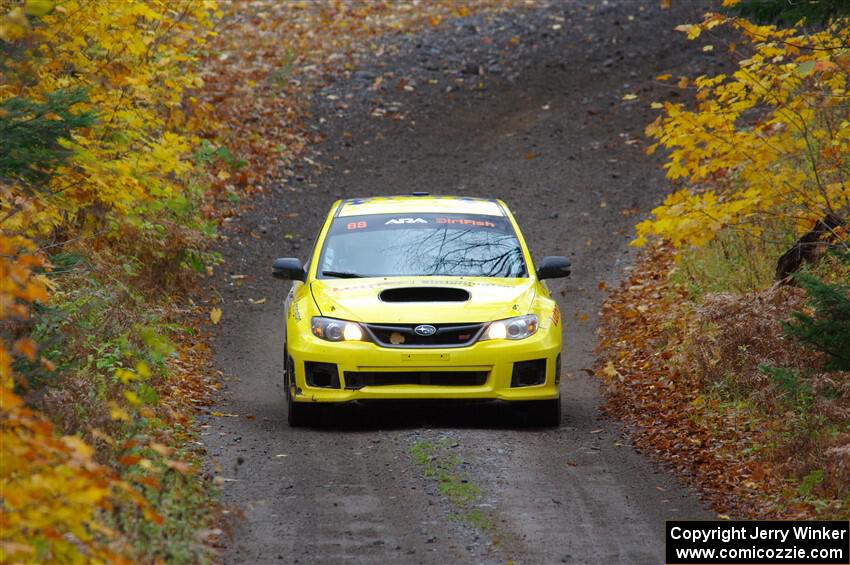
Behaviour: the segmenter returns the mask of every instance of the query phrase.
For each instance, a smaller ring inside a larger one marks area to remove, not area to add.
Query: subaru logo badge
[[[433,335],[437,332],[437,328],[432,325],[425,324],[419,325],[414,328],[415,333],[420,336],[429,336]]]

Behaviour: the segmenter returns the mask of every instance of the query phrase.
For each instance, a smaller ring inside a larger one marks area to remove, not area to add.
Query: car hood
[[[407,324],[430,323],[465,323],[482,322],[526,314],[530,309],[535,296],[535,284],[533,278],[425,277],[389,277],[360,279],[326,279],[313,281],[309,287],[322,316],[372,323],[398,323]],[[468,292],[468,299],[462,296]]]

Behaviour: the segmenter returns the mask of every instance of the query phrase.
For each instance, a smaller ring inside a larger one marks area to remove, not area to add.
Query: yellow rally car
[[[290,426],[311,425],[319,405],[364,400],[435,399],[501,400],[523,406],[535,424],[554,426],[560,422],[560,356],[562,344],[560,310],[541,279],[569,276],[571,262],[565,257],[546,257],[535,272],[530,253],[507,206],[502,201],[462,197],[434,197],[422,192],[412,195],[341,200],[333,204],[306,267],[297,258],[279,258],[273,264],[273,276],[295,281],[286,301],[285,377]]]

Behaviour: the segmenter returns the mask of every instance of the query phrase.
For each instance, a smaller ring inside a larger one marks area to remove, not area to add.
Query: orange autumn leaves
[[[685,337],[694,320],[685,289],[671,284],[668,277],[675,264],[672,247],[659,245],[648,247],[630,276],[614,291],[601,310],[598,352],[602,361],[596,366],[596,373],[604,381],[605,407],[608,412],[634,425],[632,439],[639,448],[662,456],[680,475],[697,484],[718,511],[750,516],[763,516],[761,507],[755,505],[761,485],[742,486],[740,477],[750,475],[749,462],[739,457],[735,449],[751,435],[747,431],[731,428],[719,417],[714,417],[696,401],[700,387],[699,374],[677,369],[676,359],[683,347]]]
[[[44,278],[34,273],[34,269],[44,267],[44,258],[36,253],[32,242],[22,237],[7,236],[0,233],[0,324],[5,324],[10,327],[16,321],[26,321],[29,316],[29,304],[35,302],[46,302],[48,294]],[[31,360],[35,360],[36,352],[35,344],[27,337],[23,336],[8,344],[0,336],[0,390],[12,389],[13,383],[11,366],[13,354],[23,355]]]
[[[36,345],[26,336],[11,343],[0,342],[0,492],[2,496],[0,507],[0,562],[42,562],[51,561],[78,562],[84,554],[91,560],[121,562],[120,556],[105,542],[116,537],[103,523],[100,513],[108,508],[110,496],[120,487],[132,497],[133,491],[116,479],[115,473],[93,460],[93,449],[77,436],[58,436],[49,421],[24,405],[20,396],[15,393],[12,367],[13,355],[21,355],[31,360],[37,357]],[[35,270],[46,267],[43,257],[35,252],[33,244],[24,238],[0,235],[0,323],[13,330],[15,324],[26,323],[30,315],[30,303],[46,303],[48,282]]]
[[[604,382],[605,410],[631,424],[631,438],[639,448],[664,460],[679,476],[697,488],[717,512],[750,519],[839,519],[848,515],[847,423],[848,390],[846,374],[811,372],[805,385],[829,394],[812,396],[810,411],[794,406],[781,383],[765,375],[761,368],[768,365],[809,369],[819,364],[807,347],[784,335],[783,322],[791,313],[805,308],[805,293],[799,288],[784,286],[750,294],[714,293],[695,303],[686,286],[669,277],[676,268],[675,249],[668,245],[648,246],[627,278],[612,293],[602,308],[596,375]],[[820,477],[815,484],[807,484],[807,477]]]
[[[112,498],[118,489],[131,496],[133,491],[116,479],[115,472],[93,461],[93,449],[76,436],[57,436],[51,423],[42,416],[23,406],[20,399],[2,386],[3,406],[0,422],[0,441],[3,445],[3,455],[0,459],[0,491],[4,495],[0,511],[0,562],[104,562],[121,563],[120,544],[109,545],[117,541],[118,535],[104,524],[101,513],[109,510]]]

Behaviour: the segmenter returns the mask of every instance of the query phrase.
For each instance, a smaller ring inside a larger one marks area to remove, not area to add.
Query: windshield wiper
[[[337,271],[327,270],[329,271],[322,271],[322,275],[327,276],[339,278],[363,278],[367,275],[356,274],[358,273]]]

